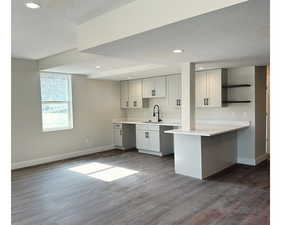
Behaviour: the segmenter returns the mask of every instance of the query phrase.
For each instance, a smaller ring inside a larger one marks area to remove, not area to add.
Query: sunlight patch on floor
[[[118,167],[112,167],[114,168],[107,169],[100,172],[95,173],[88,175],[91,177],[99,179],[104,181],[109,182],[126,177],[135,174],[139,172],[134,170]]]
[[[73,167],[69,169],[69,170],[80,173],[84,174],[88,174],[103,170],[109,168],[113,167],[110,165],[99,163],[94,162],[94,163],[83,164],[83,165]]]
[[[119,179],[133,175],[138,173],[138,171],[125,168],[112,166],[107,164],[99,163],[93,162],[95,163],[90,163],[70,168],[69,170],[94,178],[108,182],[114,181]]]

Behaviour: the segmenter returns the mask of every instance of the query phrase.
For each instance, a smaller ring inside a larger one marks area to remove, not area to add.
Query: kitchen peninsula
[[[166,131],[164,133],[169,133],[174,135],[174,146],[175,172],[178,174],[184,175],[200,179],[203,179],[212,175],[236,163],[237,161],[237,130],[248,128],[251,124],[248,122],[232,121],[220,121],[206,122],[204,123],[196,123],[195,129],[189,130],[178,129]]]

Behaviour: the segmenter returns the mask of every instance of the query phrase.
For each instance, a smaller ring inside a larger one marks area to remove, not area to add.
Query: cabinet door
[[[120,129],[115,128],[113,129],[113,133],[114,145],[117,146],[121,146],[119,147],[123,146],[122,137],[122,131],[121,127]]]
[[[121,81],[121,99],[128,99],[129,95],[129,82],[127,81]]]
[[[147,150],[153,151],[160,152],[160,142],[159,131],[149,131],[149,141],[148,145]]]
[[[173,75],[167,77],[167,89],[168,101],[168,105],[172,107],[179,107],[181,102],[181,75]]]
[[[123,100],[125,99],[121,99],[121,108],[123,109],[125,109],[129,108],[129,99],[127,99]]]
[[[212,107],[221,107],[222,105],[222,73],[220,69],[216,70],[213,70],[207,71],[207,106]]]
[[[154,91],[155,98],[156,97],[166,97],[166,77],[155,77],[157,78],[153,78],[154,88],[152,91]]]
[[[195,86],[196,98],[195,103],[196,101],[196,107],[205,107],[205,100],[207,97],[207,78],[206,73],[205,71],[195,72]]]
[[[120,94],[120,98],[121,108],[128,108],[129,104],[129,82],[127,81],[121,81],[120,90],[121,88]]]
[[[140,97],[130,96],[129,99],[129,108],[137,108],[135,109],[139,108],[142,108],[143,106],[142,101],[142,97]]]
[[[153,78],[149,78],[147,79],[143,79],[142,82],[143,98],[149,98],[153,97],[154,83],[154,82]]]
[[[129,97],[133,96],[136,97],[142,97],[142,80],[132,80],[130,81],[129,82]]]
[[[137,149],[140,149],[147,150],[149,145],[149,136],[148,131],[144,130],[136,130],[136,145]]]

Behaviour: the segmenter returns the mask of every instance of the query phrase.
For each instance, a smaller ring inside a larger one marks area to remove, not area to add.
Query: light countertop
[[[178,134],[192,135],[203,136],[211,136],[225,133],[249,127],[251,122],[247,121],[240,121],[218,120],[197,120],[196,122],[195,129],[193,130],[185,130],[181,129],[181,125],[179,121],[162,121],[158,123],[150,122],[144,122],[144,120],[124,120],[120,119],[118,120],[113,120],[112,123],[114,124],[118,123],[119,124],[141,124],[145,125],[164,126],[171,126],[177,128],[172,130],[165,131],[165,133]]]
[[[140,124],[147,125],[164,126],[169,126],[178,127],[182,125],[178,122],[172,122],[166,121],[168,122],[164,121],[162,123],[162,121],[157,123],[155,122],[147,122],[135,120],[136,121],[117,120],[113,120],[112,123],[115,124]]]
[[[247,121],[229,121],[229,123],[226,123],[225,121],[221,123],[207,123],[209,122],[204,123],[200,122],[201,123],[196,123],[195,128],[194,130],[189,130],[177,129],[165,131],[165,133],[178,134],[188,135],[207,136],[212,136],[221,134],[249,127],[250,123]]]

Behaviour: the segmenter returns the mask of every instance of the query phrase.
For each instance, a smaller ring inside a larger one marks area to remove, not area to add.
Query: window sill
[[[43,129],[42,131],[43,133],[50,132],[62,131],[69,130],[73,129],[73,127],[67,127],[65,128],[61,128],[47,129]]]

